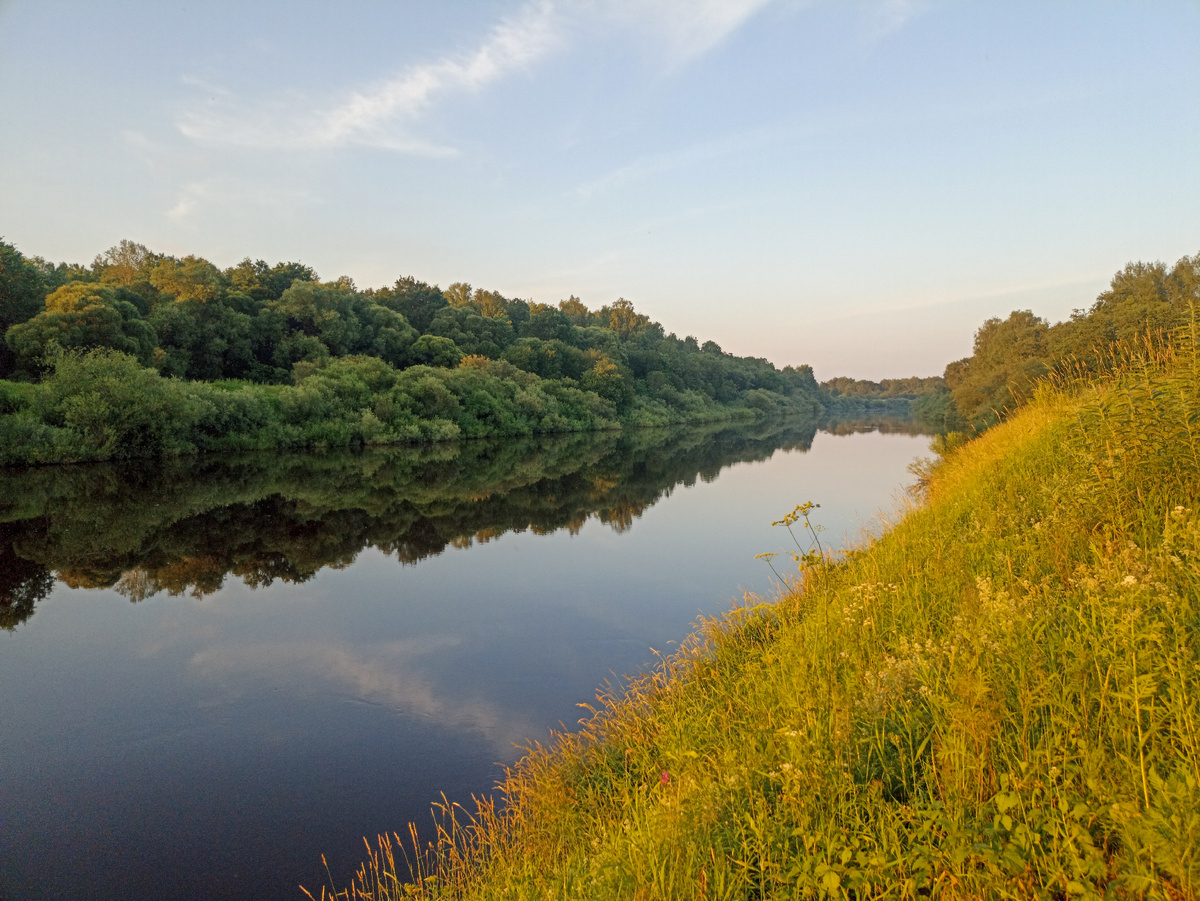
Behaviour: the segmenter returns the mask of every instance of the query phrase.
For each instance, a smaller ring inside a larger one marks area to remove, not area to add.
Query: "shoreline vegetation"
[[[415,834],[380,836],[351,885],[319,888],[321,898],[990,898],[1196,898],[1200,891],[1200,385],[1198,259],[1186,260],[1191,286],[1120,324],[1129,329],[1079,355],[1049,356],[1046,325],[1032,316],[988,321],[977,335],[975,356],[950,367],[947,393],[956,404],[968,388],[981,394],[989,368],[1010,374],[990,384],[1010,403],[955,413],[976,426],[975,437],[951,433],[933,441],[938,458],[913,464],[915,501],[899,520],[860,547],[832,556],[820,549],[815,505],[804,503],[779,523],[796,530],[799,570],[770,602],[756,598],[724,617],[703,620],[679,652],[627,686],[602,689],[577,729],[535,746],[505,774],[495,797],[435,805],[436,840],[421,845]],[[1114,300],[1114,290],[1053,335],[1106,334],[1105,319],[1155,298]]]
[[[125,240],[86,266],[26,258],[11,244],[0,244],[0,467],[277,449],[356,447],[688,424],[871,415],[907,415],[912,400],[944,387],[941,377],[818,385],[809,365],[776,367],[767,360],[726,354],[717,343],[669,334],[623,298],[594,311],[573,296],[552,306],[508,297],[458,282],[443,290],[408,276],[387,288],[360,290],[346,277],[323,283],[307,265],[248,260],[223,271],[198,256],[175,258]]]

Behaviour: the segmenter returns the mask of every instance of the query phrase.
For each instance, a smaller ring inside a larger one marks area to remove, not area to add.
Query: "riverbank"
[[[669,391],[670,399],[631,395],[619,405],[571,380],[544,379],[507,362],[476,358],[451,369],[420,365],[399,370],[373,357],[343,357],[308,372],[294,384],[273,385],[234,380],[204,382],[165,377],[126,354],[101,350],[55,357],[52,372],[39,384],[0,381],[0,467],[181,456],[195,453],[427,444],[469,438],[498,438],[721,422],[744,422],[787,417],[817,420],[827,412],[813,394],[803,391],[787,394],[754,389],[725,404],[695,390]]]
[[[1200,511],[1200,362],[1190,345],[1126,367],[1105,383],[1041,389],[1024,411],[919,473],[926,497],[883,535],[835,562],[814,555],[777,603],[752,603],[728,617],[703,622],[685,648],[621,694],[603,695],[579,731],[532,749],[503,782],[504,806],[443,810],[441,842],[421,856],[422,883],[398,888],[395,844],[385,843],[347,894],[369,897],[653,898],[872,897],[1194,897],[1200,886],[1200,711]]]

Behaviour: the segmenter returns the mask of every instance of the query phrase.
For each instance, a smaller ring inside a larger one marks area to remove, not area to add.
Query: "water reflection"
[[[786,548],[787,534],[768,525],[800,501],[816,500],[831,545],[854,533],[906,481],[905,468],[927,445],[920,439],[875,428],[865,433],[849,426],[813,437],[813,426],[646,432],[337,454],[173,461],[158,467],[83,467],[0,473],[0,571],[10,632],[0,632],[0,762],[1,898],[293,899],[324,881],[321,855],[343,884],[362,857],[361,837],[430,822],[430,804],[441,795],[463,803],[492,789],[503,765],[562,722],[570,728],[603,679],[634,672],[685,636],[698,613],[720,613],[746,589],[769,589],[770,573],[753,554]]]
[[[809,448],[816,424],[775,424],[750,428],[717,427],[561,436],[525,441],[476,441],[416,448],[380,448],[357,453],[301,454],[167,460],[158,464],[99,465],[0,471],[0,604],[0,625],[11,628],[28,618],[57,578],[71,588],[111,588],[135,602],[163,592],[201,597],[218,591],[230,573],[252,587],[305,582],[322,568],[349,566],[364,548],[374,547],[407,564],[518,530],[546,534],[563,529],[574,535],[592,517],[620,532],[676,485],[712,480],[722,468],[737,462],[763,459],[778,449]]]

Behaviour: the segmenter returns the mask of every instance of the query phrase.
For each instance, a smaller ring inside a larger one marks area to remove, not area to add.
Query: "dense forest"
[[[205,450],[362,445],[532,434],[794,415],[816,418],[833,406],[805,365],[777,368],[765,359],[733,356],[714,342],[670,334],[623,298],[593,311],[574,296],[550,306],[456,283],[443,290],[407,276],[387,288],[359,290],[348,277],[325,283],[305,264],[245,260],[224,271],[199,256],[176,258],[125,240],[85,266],[24,257],[13,245],[0,243],[0,464],[22,464],[168,455]]]

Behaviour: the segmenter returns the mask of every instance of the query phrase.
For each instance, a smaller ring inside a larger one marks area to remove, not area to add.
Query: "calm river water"
[[[0,899],[298,899],[300,883],[316,893],[325,879],[321,854],[342,885],[363,857],[362,837],[431,824],[430,803],[489,792],[524,744],[575,723],[603,680],[636,672],[687,635],[696,616],[729,610],[748,591],[771,592],[771,573],[755,553],[788,550],[787,532],[769,525],[804,500],[816,501],[827,547],[857,540],[879,510],[897,510],[911,460],[927,453],[928,437],[845,424],[832,432],[807,427],[637,432],[349,454],[270,455],[178,461],[162,465],[65,467],[0,473],[0,736]]]

